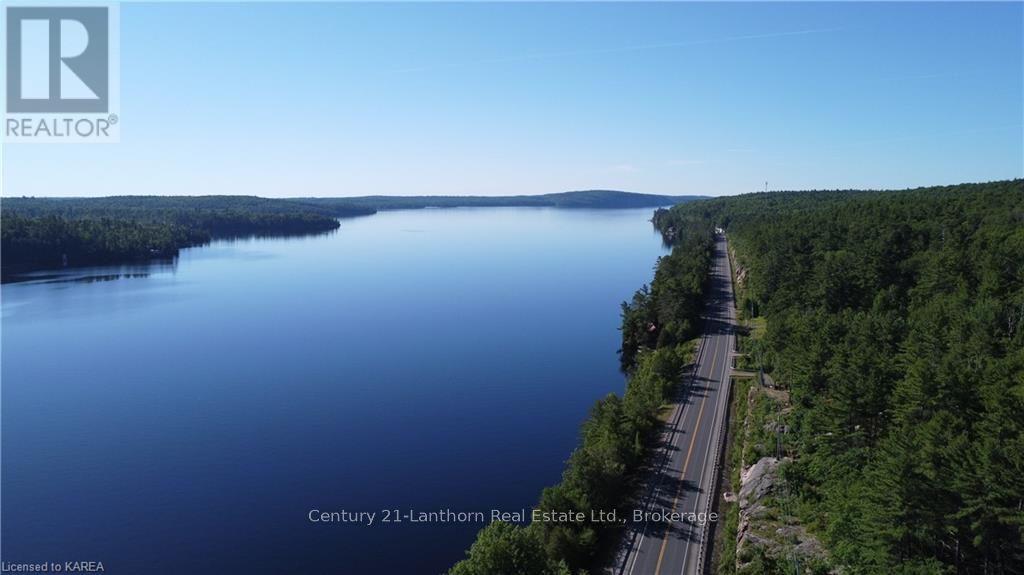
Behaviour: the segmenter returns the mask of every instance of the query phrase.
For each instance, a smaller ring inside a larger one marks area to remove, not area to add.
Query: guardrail
[[[703,511],[704,517],[708,517],[716,497],[725,439],[728,434],[725,432],[729,416],[729,410],[732,388],[732,379],[730,375],[727,383],[724,414],[715,432],[716,445],[714,447],[715,456],[712,465],[712,473],[708,495]],[[709,558],[707,553],[708,545],[707,540],[711,522],[706,521],[702,524],[699,546],[697,563],[698,573],[704,574],[710,566],[706,564]],[[735,337],[733,343],[734,351],[736,343]]]

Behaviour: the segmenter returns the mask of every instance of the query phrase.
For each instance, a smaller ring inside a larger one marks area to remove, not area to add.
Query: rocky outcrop
[[[741,488],[739,494],[739,498],[741,509],[748,507],[762,499],[774,489],[780,460],[773,457],[763,457],[744,471],[741,475]]]
[[[745,285],[748,273],[748,270],[737,260],[734,248],[730,250],[731,259],[735,272],[735,281],[737,288],[742,289]]]
[[[787,491],[782,471],[792,460],[788,457],[761,456],[752,462],[743,462],[737,496],[738,512],[736,551],[736,574],[775,573],[781,565],[790,566],[794,561],[806,567],[828,565],[828,554],[821,542],[806,530],[792,511],[793,501]],[[791,410],[788,391],[754,385],[748,391],[746,415],[744,422],[744,452],[749,447],[754,454],[775,452],[775,446],[767,446],[768,439],[789,432],[785,417]],[[765,418],[764,413],[779,413],[783,418]],[[771,408],[767,410],[759,406],[759,402],[770,402]]]
[[[741,486],[737,498],[739,506],[736,553],[736,573],[750,572],[756,557],[763,556],[788,563],[795,557],[805,565],[827,563],[827,553],[822,544],[801,525],[796,518],[788,515],[779,507],[780,467],[788,462],[788,458],[763,457],[741,473]]]

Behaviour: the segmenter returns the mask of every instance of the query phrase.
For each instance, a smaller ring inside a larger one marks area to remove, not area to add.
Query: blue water
[[[346,221],[332,234],[303,238],[224,241],[185,250],[174,264],[66,271],[2,286],[2,559],[6,562],[102,561],[107,573],[438,573],[462,556],[481,524],[386,525],[312,524],[309,510],[464,510],[517,509],[535,504],[541,488],[557,481],[588,409],[597,398],[624,387],[617,366],[619,303],[646,281],[663,247],[648,221],[651,209],[608,211],[500,208],[399,211]]]

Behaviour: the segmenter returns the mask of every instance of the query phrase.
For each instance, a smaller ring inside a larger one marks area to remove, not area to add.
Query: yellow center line
[[[684,476],[685,476],[698,433],[706,400],[709,394],[706,392],[702,400],[686,457],[684,461],[684,465],[680,473],[679,480],[676,493],[672,503],[671,512],[675,511],[680,494],[682,489]],[[670,523],[666,530],[665,536],[661,546],[656,566],[655,575],[659,575],[668,541]],[[711,364],[711,373],[717,360],[718,348],[716,344]]]

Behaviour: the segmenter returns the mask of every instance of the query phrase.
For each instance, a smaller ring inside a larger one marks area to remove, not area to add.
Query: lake
[[[541,207],[394,211],[345,221],[336,232],[312,237],[233,240],[184,250],[174,264],[65,270],[2,286],[2,519],[5,562],[102,561],[107,573],[440,573],[461,557],[482,523],[380,524],[381,510],[515,511],[535,504],[542,488],[557,481],[592,402],[625,386],[617,364],[619,304],[651,278],[656,258],[665,251],[649,221],[652,210],[561,210]],[[310,522],[310,511],[378,512],[374,525]]]

